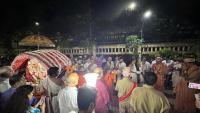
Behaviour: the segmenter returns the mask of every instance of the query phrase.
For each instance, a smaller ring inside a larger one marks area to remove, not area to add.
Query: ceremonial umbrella
[[[41,35],[37,34],[35,35],[30,35],[26,37],[19,42],[19,46],[27,46],[34,47],[38,47],[39,50],[39,47],[55,47],[55,45],[48,37]]]

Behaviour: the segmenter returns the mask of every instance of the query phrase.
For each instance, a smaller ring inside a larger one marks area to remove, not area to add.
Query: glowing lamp
[[[84,75],[84,76],[86,82],[86,86],[92,87],[96,87],[97,77],[98,79],[99,74],[95,73],[88,73]]]
[[[35,22],[35,25],[38,26],[41,24],[39,22]]]
[[[136,2],[135,4],[134,2],[130,4],[129,7],[130,10],[134,10],[136,7]]]
[[[149,10],[144,13],[144,18],[149,18],[152,14],[153,13]]]

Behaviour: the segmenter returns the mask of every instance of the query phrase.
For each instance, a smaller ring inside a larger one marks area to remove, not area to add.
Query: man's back
[[[137,113],[168,113],[170,108],[170,107],[169,103],[167,99],[164,95],[165,94],[163,94],[152,87],[153,86],[144,85],[143,87],[139,87],[135,89],[134,90],[130,98],[130,103],[132,107],[133,107],[136,112]]]
[[[128,94],[128,93],[131,89],[133,85],[133,83],[129,80],[130,79],[126,77],[121,80],[118,80],[116,86],[115,90],[119,91],[118,92],[118,97],[124,96],[124,95]]]
[[[56,98],[58,98],[60,113],[65,113],[73,111],[78,111],[77,98],[77,96],[78,92],[76,87],[69,87],[67,86],[58,93],[58,97]]]

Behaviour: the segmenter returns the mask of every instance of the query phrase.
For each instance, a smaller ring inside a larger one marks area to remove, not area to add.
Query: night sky
[[[31,29],[31,26],[34,26],[34,22],[36,21],[40,22],[41,28],[43,33],[49,35],[53,35],[57,32],[61,32],[66,35],[74,33],[74,31],[78,32],[80,30],[76,30],[81,26],[74,20],[82,18],[80,20],[88,19],[88,14],[92,18],[87,21],[95,21],[99,19],[106,20],[112,20],[116,18],[127,5],[132,1],[136,1],[138,5],[137,7],[141,12],[145,9],[153,9],[154,14],[158,12],[166,15],[170,18],[172,18],[181,23],[187,23],[192,26],[195,26],[198,30],[200,25],[199,19],[200,20],[199,6],[197,2],[199,0],[1,0],[0,9],[1,16],[0,21],[1,21],[0,30],[0,35],[3,33],[11,33],[23,31],[27,31]]]

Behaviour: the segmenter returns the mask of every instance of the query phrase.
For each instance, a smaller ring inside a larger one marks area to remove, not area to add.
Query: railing
[[[155,53],[163,49],[168,49],[173,51],[182,52],[184,52],[183,53],[191,50],[192,44],[180,43],[164,43],[156,44],[150,43],[148,44],[143,44],[139,47],[142,49],[138,50],[139,51],[143,54],[148,54]],[[100,45],[95,47],[96,49],[91,51],[96,53],[96,55],[113,55],[128,54],[132,54],[133,50],[134,49],[131,49],[127,48],[125,44],[111,44],[109,45]],[[85,48],[79,47],[76,47],[72,48],[60,48],[60,51],[65,54],[81,55],[85,54],[89,54],[91,52],[89,52],[90,50]]]

